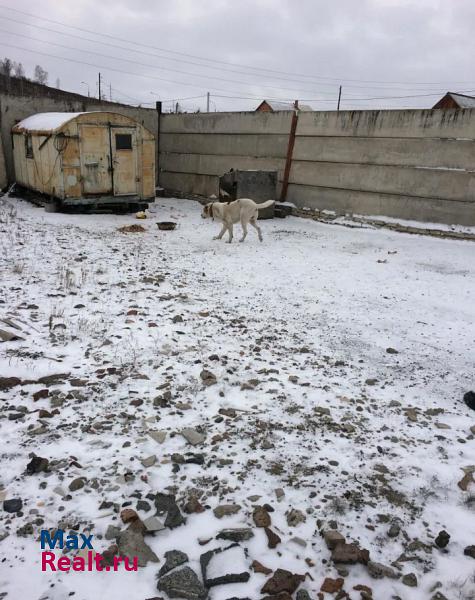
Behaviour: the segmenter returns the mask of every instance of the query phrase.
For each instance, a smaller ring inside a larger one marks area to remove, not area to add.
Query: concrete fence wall
[[[16,78],[7,78],[3,75],[0,76],[0,189],[15,181],[11,135],[11,128],[19,121],[33,114],[41,112],[72,112],[111,111],[130,117],[139,122],[152,132],[157,140],[158,122],[158,115],[155,109],[134,107],[112,102],[104,101],[75,94]],[[158,160],[158,144],[156,144],[156,160]],[[4,158],[2,162],[2,149]]]
[[[435,222],[475,225],[475,109],[467,110],[418,110],[311,112],[300,113],[297,129],[287,199],[300,207],[333,210],[337,212],[384,216]],[[249,169],[276,169],[282,182],[291,120],[291,112],[274,113],[227,113],[163,115],[161,123],[160,158],[160,184],[168,189],[204,195],[218,194],[218,177],[230,168]]]

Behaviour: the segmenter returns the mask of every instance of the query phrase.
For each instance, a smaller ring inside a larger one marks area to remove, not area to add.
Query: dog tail
[[[259,210],[267,208],[275,204],[275,200],[269,200],[265,202],[257,204],[257,209]]]

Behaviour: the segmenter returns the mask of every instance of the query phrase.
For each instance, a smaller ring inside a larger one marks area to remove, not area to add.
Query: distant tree
[[[25,71],[23,66],[22,63],[18,62],[20,63],[14,63],[14,67],[13,68],[15,76],[19,78],[25,78]]]
[[[59,89],[60,89],[61,85],[60,79],[58,77],[56,80],[56,88]]]
[[[8,77],[11,75],[13,68],[14,64],[13,63],[9,58],[5,57],[0,63],[0,72],[4,75]]]
[[[48,82],[48,74],[40,65],[36,65],[35,67],[34,74],[34,80],[38,83],[46,85]]]

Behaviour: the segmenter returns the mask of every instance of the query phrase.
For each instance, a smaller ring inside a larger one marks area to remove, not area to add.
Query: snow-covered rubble
[[[135,223],[132,216],[50,214],[17,199],[0,198],[0,318],[24,325],[19,338],[0,341],[0,437],[1,441],[0,508],[0,599],[62,600],[74,592],[75,600],[143,600],[179,592],[182,597],[224,600],[231,598],[369,598],[379,599],[474,598],[475,560],[467,549],[475,544],[475,413],[461,399],[474,385],[475,262],[473,242],[438,239],[370,229],[352,229],[295,218],[262,222],[263,244],[250,234],[244,244],[212,241],[220,225],[200,219],[200,205],[187,200],[156,199],[142,233],[120,233],[117,228]],[[92,535],[94,550],[112,562],[116,555],[141,552],[139,571],[42,572],[39,532],[59,529]],[[157,220],[177,221],[176,231],[157,231]],[[169,562],[157,583],[157,574]]]

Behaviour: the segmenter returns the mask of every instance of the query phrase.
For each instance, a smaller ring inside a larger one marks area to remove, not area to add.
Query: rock
[[[475,392],[471,391],[468,392],[463,395],[463,399],[465,403],[470,409],[475,410]]]
[[[398,523],[397,522],[393,522],[390,527],[388,533],[388,537],[392,538],[396,538],[399,535],[400,531],[400,527]]]
[[[261,600],[292,600],[292,597],[289,593],[285,592],[280,592],[280,593],[273,595],[263,597]],[[250,599],[246,599],[244,600],[248,600]]]
[[[417,576],[413,573],[408,573],[410,574],[406,574],[402,577],[401,582],[405,585],[409,587],[417,587],[418,583]]]
[[[218,585],[237,583],[244,583],[249,580],[250,574],[247,569],[247,562],[244,550],[238,544],[233,544],[227,548],[208,551],[200,557],[200,561],[203,579],[205,586],[209,588]]]
[[[104,536],[106,540],[115,540],[120,533],[120,528],[112,525],[109,525],[106,531]]]
[[[472,558],[475,559],[475,545],[469,545],[471,546],[467,546],[464,550],[464,555]]]
[[[163,431],[151,430],[149,432],[148,430],[148,435],[156,442],[162,444],[163,444],[166,438],[167,434],[167,433]]]
[[[228,504],[226,505],[220,505],[216,507],[213,511],[214,515],[219,519],[223,518],[225,516],[229,516],[235,514],[241,510],[241,506],[234,504]]]
[[[293,594],[299,586],[305,579],[304,575],[295,574],[283,569],[277,569],[269,580],[264,585],[261,590],[262,593],[277,594],[284,592],[288,592],[289,594]]]
[[[33,394],[33,401],[35,402],[41,399],[44,399],[48,397],[49,395],[49,389],[45,388],[38,391]]]
[[[27,474],[31,475],[42,472],[47,472],[49,465],[49,460],[38,456],[33,456],[33,457],[26,467]]]
[[[142,522],[145,527],[147,533],[152,533],[163,530],[165,529],[165,525],[155,516],[150,516],[142,521]]]
[[[290,528],[291,527],[295,527],[301,523],[306,521],[306,517],[304,513],[301,511],[296,509],[292,509],[286,513],[287,522]]]
[[[160,578],[157,585],[158,590],[166,593],[171,598],[182,598],[186,600],[204,600],[208,597],[208,592],[198,578],[195,572],[189,567],[185,567],[179,570],[176,570]]]
[[[334,563],[350,564],[354,564],[358,563],[367,564],[369,560],[369,551],[361,549],[355,544],[340,543],[333,549],[331,557]]]
[[[334,594],[342,589],[344,582],[343,578],[334,579],[327,577],[322,584],[320,590],[327,593]]]
[[[273,531],[269,528],[267,526],[264,530],[266,534],[268,541],[268,546],[270,549],[274,549],[280,542],[281,544],[281,538]]]
[[[84,478],[80,477],[73,480],[69,485],[69,490],[72,491],[76,491],[84,487],[85,483],[85,482]]]
[[[430,600],[448,600],[448,599],[445,595],[440,592],[436,592],[431,598]]]
[[[217,379],[215,375],[210,371],[206,369],[203,369],[200,374],[200,377],[202,381],[205,386],[209,386],[213,385],[217,383]]]
[[[123,523],[126,524],[130,523],[139,519],[139,517],[135,510],[128,508],[126,508],[121,511],[120,516]]]
[[[299,537],[294,537],[290,539],[290,542],[292,542],[298,545],[303,548],[307,547],[307,542],[303,539]]]
[[[369,386],[374,386],[378,383],[378,379],[374,378],[369,378],[365,380],[365,384]]]
[[[166,513],[167,515],[164,523],[165,527],[172,529],[178,527],[186,521],[176,503],[175,496],[157,493],[154,501],[158,516],[162,516]]]
[[[157,577],[161,577],[170,571],[179,566],[185,563],[189,560],[186,554],[178,550],[173,550],[165,552],[165,563],[160,570]]]
[[[399,351],[391,347],[387,347],[389,348],[386,348],[386,353],[391,354],[398,354],[399,352]]]
[[[255,573],[261,573],[265,575],[270,575],[268,574],[272,573],[272,569],[270,569],[261,564],[258,560],[254,560],[251,566]]]
[[[138,500],[136,506],[137,510],[141,510],[147,512],[151,510],[151,508],[150,504],[146,501],[142,500]]]
[[[373,561],[368,561],[367,566],[368,572],[371,577],[375,579],[381,579],[385,577],[389,578],[394,579],[398,578],[398,573],[392,568]]]
[[[0,391],[6,391],[21,384],[22,383],[20,379],[16,377],[0,377]]]
[[[274,491],[278,502],[281,502],[285,496],[285,491],[281,488],[276,488]]]
[[[172,322],[175,323],[180,323],[184,321],[183,317],[180,315],[176,315],[172,318]]]
[[[329,550],[333,550],[340,544],[344,544],[346,540],[343,535],[342,535],[336,530],[329,529],[324,531],[323,534],[324,540]]]
[[[118,553],[118,545],[114,544],[110,546],[110,547],[103,551],[101,553],[102,558],[101,565],[103,564],[107,566],[113,566],[114,564],[114,558]]]
[[[18,498],[14,498],[16,499],[4,500],[3,504],[3,508],[5,512],[12,513],[16,513],[22,510],[23,504],[22,500]]]
[[[187,442],[194,446],[201,444],[206,440],[206,436],[202,433],[195,429],[191,428],[185,428],[180,432],[183,437],[187,440]]]
[[[441,530],[435,539],[435,544],[440,548],[445,548],[448,544],[450,540],[450,536],[447,531],[443,530]]]
[[[188,501],[184,506],[184,512],[188,514],[199,513],[201,513],[205,511],[205,509],[196,497],[191,497]]]
[[[70,373],[59,373],[41,377],[36,382],[44,385],[48,387],[57,384],[62,383],[70,377]]]
[[[266,509],[261,506],[259,506],[254,509],[253,515],[253,519],[256,527],[260,527],[265,528],[271,526],[271,518]]]
[[[151,456],[141,459],[140,460],[141,464],[146,468],[148,468],[152,466],[156,463],[157,459],[156,455],[151,455]]]
[[[220,539],[227,540],[234,542],[239,542],[246,541],[250,539],[254,536],[252,529],[248,528],[237,528],[233,529],[225,529],[220,531],[216,537],[216,539]]]
[[[312,600],[310,595],[308,591],[303,589],[299,590],[298,589],[296,596],[296,600]]]
[[[471,471],[467,471],[462,479],[457,483],[458,487],[464,491],[467,491],[469,486],[475,483],[475,481],[473,477],[473,472]]]
[[[159,560],[155,553],[151,549],[144,541],[143,534],[130,528],[124,531],[123,531],[118,535],[117,540],[120,555],[124,557],[128,557],[130,561],[133,561],[134,557],[137,557],[138,565],[143,568],[149,562],[158,562]]]
[[[234,418],[237,416],[237,412],[235,409],[231,408],[222,408],[218,410],[219,414],[230,418]]]

